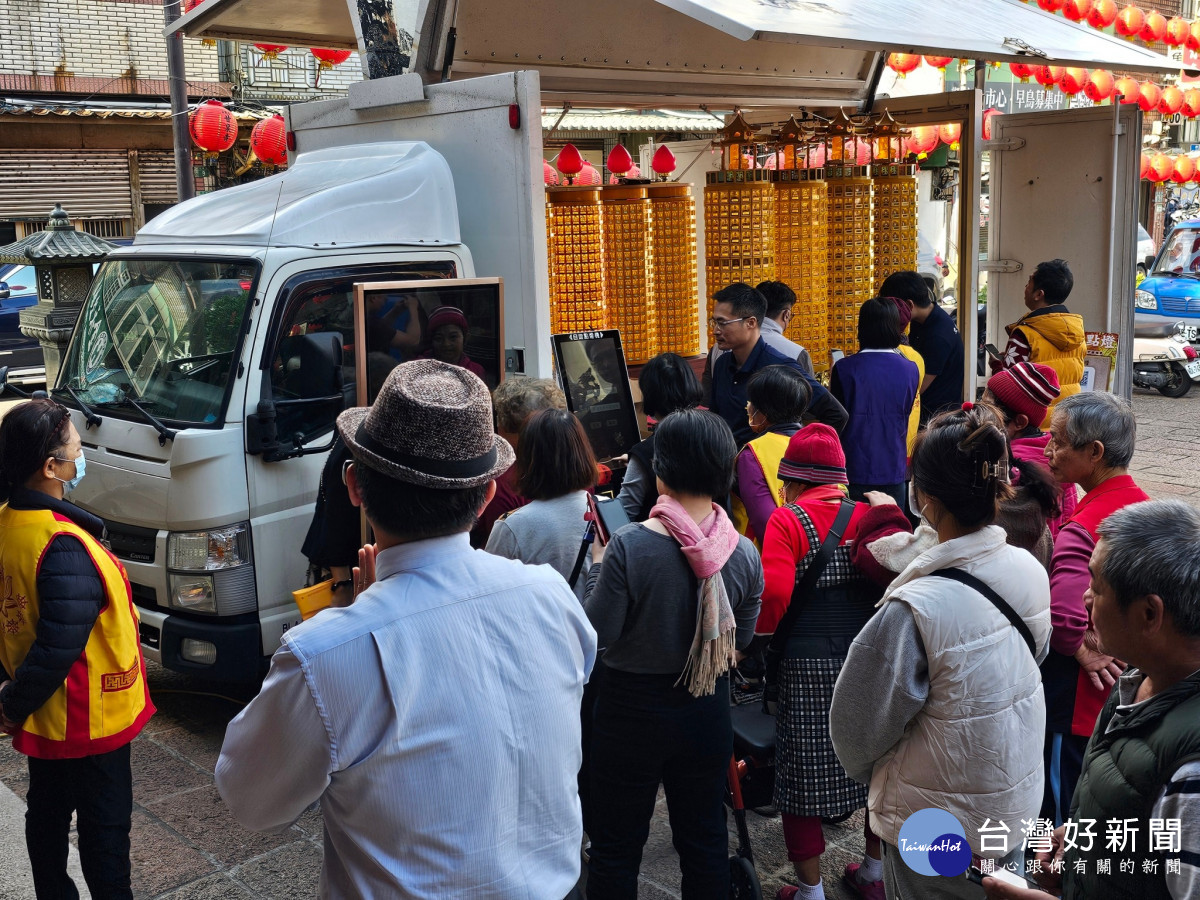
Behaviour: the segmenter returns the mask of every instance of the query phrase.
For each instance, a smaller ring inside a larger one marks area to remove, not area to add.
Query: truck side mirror
[[[326,453],[332,448],[333,440],[321,447],[303,447],[304,434],[299,433],[291,436],[290,440],[280,440],[277,422],[279,411],[290,407],[336,403],[339,410],[345,406],[342,335],[337,332],[321,332],[288,338],[285,366],[294,368],[289,376],[288,389],[294,396],[282,399],[267,397],[259,401],[255,412],[246,417],[246,445],[248,453],[263,456],[264,461],[273,462],[313,453]]]
[[[9,286],[6,282],[0,281],[0,301],[9,299],[10,295],[10,290]]]
[[[298,395],[306,400],[341,395],[343,390],[342,345],[342,334],[335,332],[322,332],[299,336],[298,354],[299,366],[296,386]]]

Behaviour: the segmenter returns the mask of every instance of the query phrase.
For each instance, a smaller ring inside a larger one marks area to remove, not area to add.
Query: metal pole
[[[187,116],[188,109],[184,57],[181,34],[176,33],[166,38],[168,74],[178,199],[182,201],[195,197],[195,182],[193,172]],[[163,0],[165,24],[169,26],[178,18],[181,0]]]

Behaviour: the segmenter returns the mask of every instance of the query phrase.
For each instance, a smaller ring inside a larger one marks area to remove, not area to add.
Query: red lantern
[[[1185,155],[1180,155],[1174,159],[1174,166],[1170,176],[1171,180],[1179,184],[1185,183],[1192,179],[1196,173],[1196,168],[1195,161]]]
[[[185,14],[201,4],[204,0],[183,0],[182,9],[183,13]]]
[[[230,149],[237,140],[237,125],[233,115],[221,102],[215,99],[211,99],[198,105],[189,118],[189,131],[194,142],[208,154],[216,154]]]
[[[352,53],[350,50],[340,50],[330,49],[310,48],[310,53],[319,61],[319,68],[323,70],[332,68],[348,60]]]
[[[676,159],[672,151],[664,144],[659,147],[653,155],[651,163],[653,171],[664,179],[675,170],[677,164]]]
[[[1063,8],[1065,0],[1038,0],[1038,6],[1042,9],[1048,12],[1054,13],[1059,11]]]
[[[544,179],[544,183],[548,185],[558,185],[559,181],[558,174],[548,160],[544,160],[543,173]]]
[[[288,46],[284,45],[262,44],[257,43],[253,46],[262,52],[262,59],[271,60],[277,59],[280,53],[287,50]]]
[[[600,174],[590,162],[584,160],[582,169],[578,177],[578,183],[582,185],[599,185],[603,183]]]
[[[627,149],[622,144],[617,144],[612,149],[607,158],[606,165],[610,172],[618,176],[625,176],[633,166],[633,160]]]
[[[1193,21],[1189,26],[1189,31],[1185,41],[1185,46],[1189,49],[1195,52],[1200,52],[1200,21]]]
[[[1059,87],[1066,95],[1074,95],[1084,90],[1089,81],[1090,73],[1086,68],[1070,67],[1064,69],[1059,81]]]
[[[1145,22],[1140,32],[1141,39],[1148,43],[1156,43],[1162,41],[1166,34],[1168,25],[1167,19],[1162,14],[1155,10],[1150,10],[1145,17]]]
[[[1098,69],[1091,72],[1088,82],[1084,87],[1084,92],[1088,98],[1097,103],[1107,99],[1113,94],[1115,83],[1113,75],[1106,70]]]
[[[1183,106],[1184,96],[1183,91],[1172,85],[1166,87],[1162,90],[1160,99],[1157,107],[1158,111],[1164,115],[1172,115],[1179,112]]]
[[[1002,114],[1000,110],[996,108],[988,108],[983,113],[981,127],[983,140],[991,140],[993,132],[993,120]]]
[[[1130,38],[1140,34],[1146,22],[1146,13],[1139,7],[1130,4],[1121,10],[1116,20],[1116,34]]]
[[[1184,99],[1181,111],[1185,117],[1193,118],[1200,114],[1200,89],[1190,89],[1184,93]]]
[[[1183,46],[1186,42],[1189,34],[1189,23],[1181,17],[1175,16],[1168,21],[1166,31],[1163,40],[1168,46],[1177,47]]]
[[[1146,179],[1150,168],[1150,158],[1147,154],[1143,153],[1140,156],[1140,170],[1139,179]]]
[[[919,67],[922,59],[920,55],[912,54],[892,53],[887,56],[887,66],[897,73],[900,77],[904,77],[909,73]]]
[[[1148,81],[1142,83],[1140,87],[1140,97],[1138,104],[1140,108],[1143,112],[1148,112],[1156,109],[1161,98],[1162,94],[1161,88],[1153,82]]]
[[[943,70],[953,61],[953,57],[943,56],[925,56],[924,59],[926,64],[939,70]]]
[[[1124,104],[1131,104],[1139,102],[1140,96],[1140,84],[1137,80],[1126,76],[1117,79],[1114,86],[1114,94],[1119,94],[1121,97],[1120,103]]]
[[[250,138],[250,146],[256,157],[265,164],[275,166],[287,165],[286,128],[282,115],[274,115],[260,121],[254,126]]]
[[[1090,26],[1100,29],[1110,27],[1116,19],[1119,11],[1115,0],[1096,0],[1087,19]]]
[[[1009,63],[1008,65],[1011,73],[1023,83],[1028,82],[1030,78],[1034,75],[1036,67],[1035,66],[1018,63]]]
[[[826,152],[823,144],[818,144],[810,146],[805,158],[805,167],[810,169],[823,167],[826,162]],[[909,148],[904,152],[912,152]]]
[[[1094,4],[1094,0],[1066,0],[1062,10],[1064,16],[1070,20],[1076,22],[1083,21],[1090,13]]]
[[[1062,75],[1063,71],[1063,67],[1049,66],[1042,65],[1035,67],[1034,76],[1035,80],[1041,85],[1048,88],[1056,86]]]
[[[1150,166],[1147,176],[1149,180],[1156,183],[1160,183],[1167,180],[1171,175],[1174,170],[1174,162],[1170,157],[1162,153],[1157,152],[1151,157]]]
[[[938,126],[938,136],[940,141],[947,144],[953,149],[958,149],[959,142],[961,137],[962,127],[961,123],[949,123]]]
[[[911,134],[907,143],[907,152],[916,154],[920,158],[924,158],[937,147],[939,140],[939,130],[937,126],[916,126],[911,129]]]
[[[566,143],[559,153],[557,160],[558,169],[567,179],[568,185],[573,184],[573,179],[581,174],[584,164],[584,160],[576,147],[571,143]]]

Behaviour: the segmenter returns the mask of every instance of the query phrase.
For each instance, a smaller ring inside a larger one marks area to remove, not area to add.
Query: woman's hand
[[[353,591],[353,596],[355,600],[376,581],[376,544],[366,544],[358,551],[359,565],[353,568],[352,577],[354,582]]]
[[[882,491],[869,491],[864,493],[864,497],[868,502],[871,507],[875,507],[889,505],[898,506],[894,497]]]
[[[594,565],[601,562],[606,551],[606,545],[601,542],[598,537],[594,536],[592,547],[592,564]]]

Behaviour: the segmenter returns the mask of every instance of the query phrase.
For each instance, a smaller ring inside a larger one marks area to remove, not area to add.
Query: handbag
[[[815,587],[839,544],[856,506],[854,501],[843,498],[833,524],[821,544],[815,557],[796,586],[792,600],[778,624],[765,652],[763,710],[766,714],[776,715],[779,691],[779,668],[785,655],[787,644],[807,598]]]

